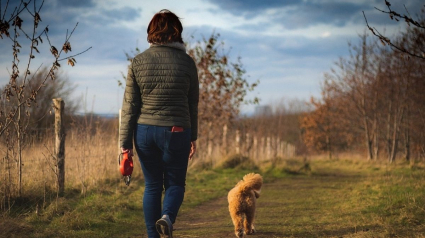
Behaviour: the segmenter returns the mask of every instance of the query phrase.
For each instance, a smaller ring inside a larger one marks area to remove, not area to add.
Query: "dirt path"
[[[363,180],[358,176],[331,175],[322,177],[295,176],[283,178],[264,185],[260,197],[257,202],[256,225],[257,233],[246,237],[260,238],[303,237],[364,237],[358,234],[363,230],[368,230],[372,227],[367,227],[361,224],[353,224],[340,218],[345,215],[338,210],[339,203],[335,199],[346,199],[350,185]],[[180,214],[175,227],[175,238],[189,237],[218,238],[229,238],[236,237],[233,232],[234,228],[228,211],[227,194],[223,194],[224,196],[218,199],[199,206],[191,210],[187,210]]]
[[[223,238],[236,237],[234,234],[234,228],[228,211],[227,194],[225,196],[197,207],[196,211],[193,209],[180,215],[176,224],[175,225],[175,238],[194,237],[200,237]],[[264,223],[259,220],[271,211],[276,211],[280,205],[279,202],[273,202],[274,199],[270,198],[274,194],[271,192],[281,188],[283,181],[277,181],[270,184],[265,184],[262,190],[262,194],[257,203],[258,209],[256,217],[257,221],[256,226],[258,232],[251,236],[253,238],[264,238],[283,237],[282,234],[272,231],[276,229],[270,229],[270,225],[266,228],[261,226]],[[262,207],[267,206],[267,210]]]

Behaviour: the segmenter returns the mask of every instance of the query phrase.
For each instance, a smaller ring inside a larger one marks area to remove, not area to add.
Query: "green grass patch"
[[[231,157],[221,165],[213,169],[190,169],[188,173],[185,200],[179,214],[176,233],[176,237],[233,237],[233,227],[227,209],[227,193],[246,173],[255,172],[262,174],[265,184],[258,202],[256,221],[258,233],[254,237],[424,237],[425,231],[425,166],[421,165],[400,164],[390,165],[383,163],[354,160],[313,160],[297,159],[285,160],[277,158],[262,164],[256,164],[243,157]],[[5,237],[143,237],[145,233],[142,202],[144,187],[142,178],[136,176],[128,188],[121,180],[112,179],[100,185],[98,189],[82,194],[75,190],[67,190],[64,198],[54,199],[36,213],[36,204],[31,204],[21,201],[9,215],[4,214],[0,223],[0,229]]]

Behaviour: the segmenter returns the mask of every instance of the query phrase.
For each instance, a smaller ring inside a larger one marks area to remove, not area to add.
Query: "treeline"
[[[315,109],[311,112],[306,114],[301,121],[304,141],[309,148],[321,151],[327,151],[332,158],[332,153],[349,149],[359,149],[367,152],[367,158],[371,160],[381,158],[385,158],[392,163],[398,156],[408,160],[425,157],[425,78],[424,74],[425,60],[418,57],[411,57],[407,52],[419,55],[424,55],[425,47],[423,40],[425,39],[425,29],[418,27],[408,27],[406,31],[401,33],[393,43],[401,47],[404,51],[393,50],[390,46],[377,37],[370,37],[365,34],[361,36],[358,44],[349,44],[350,56],[346,58],[341,58],[331,73],[325,75],[321,90],[322,94],[322,99],[311,98],[311,104]],[[423,19],[419,24],[424,25]]]

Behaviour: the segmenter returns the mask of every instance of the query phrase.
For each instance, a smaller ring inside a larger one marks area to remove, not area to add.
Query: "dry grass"
[[[68,191],[78,191],[83,195],[92,190],[102,189],[105,180],[120,180],[121,178],[118,168],[118,127],[114,121],[99,121],[83,125],[74,124],[73,128],[66,131],[65,156],[65,189]],[[56,195],[57,185],[54,150],[54,142],[52,133],[45,135],[43,139],[35,139],[29,138],[22,153],[22,196],[17,199],[18,169],[15,156],[11,153],[7,154],[4,147],[0,147],[0,169],[1,180],[0,192],[3,210],[14,210],[18,204],[19,209],[14,211],[16,213],[26,213],[26,209],[22,209],[22,203],[26,203],[28,207],[32,207],[37,206],[44,207],[56,199]],[[135,169],[133,175],[135,177],[142,175],[139,169]],[[140,166],[138,161],[135,159],[135,167]]]

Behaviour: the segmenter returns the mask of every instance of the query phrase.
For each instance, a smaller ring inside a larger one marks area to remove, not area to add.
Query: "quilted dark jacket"
[[[191,141],[197,140],[197,134],[199,90],[199,84],[197,70],[195,63],[191,57],[186,53],[183,45],[173,45],[153,45],[145,51],[135,57],[129,67],[124,96],[121,116],[120,139],[120,146],[127,149],[133,148],[133,132],[138,124],[144,124],[162,126],[180,126],[186,128],[191,128]]]

